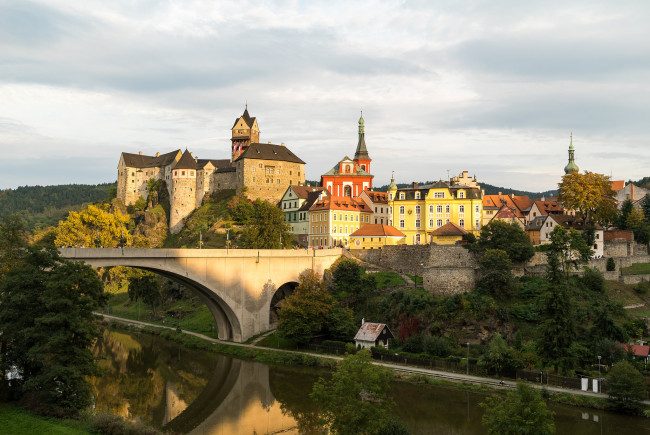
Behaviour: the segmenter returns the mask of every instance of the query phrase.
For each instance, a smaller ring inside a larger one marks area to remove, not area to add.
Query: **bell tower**
[[[246,103],[245,111],[240,117],[236,119],[231,131],[232,131],[231,146],[231,160],[234,161],[249,147],[251,143],[259,143],[259,135],[260,133],[257,122],[255,117],[251,117],[248,112]]]
[[[358,122],[359,128],[358,137],[358,143],[356,151],[354,156],[354,160],[359,167],[366,172],[370,174],[370,167],[371,159],[368,153],[365,141],[365,123],[361,112],[361,116]]]

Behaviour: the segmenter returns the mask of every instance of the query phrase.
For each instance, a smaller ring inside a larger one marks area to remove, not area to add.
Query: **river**
[[[313,384],[319,376],[328,377],[328,371],[316,368],[276,366],[240,360],[212,353],[188,349],[145,333],[128,333],[107,328],[93,348],[103,373],[92,380],[95,407],[98,412],[108,412],[157,427],[181,433],[204,434],[273,434],[322,433],[317,423],[317,408],[308,396]],[[481,424],[482,409],[478,404],[486,398],[485,394],[438,386],[425,386],[396,382],[392,385],[392,393],[397,406],[395,412],[414,434],[485,434]],[[631,434],[650,433],[649,420],[606,412],[552,404],[558,434]]]

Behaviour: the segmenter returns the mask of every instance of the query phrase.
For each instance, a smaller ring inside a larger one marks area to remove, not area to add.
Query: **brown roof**
[[[271,144],[252,143],[246,149],[236,160],[245,159],[254,159],[269,160],[284,161],[305,164],[305,162],[303,161],[290,151],[286,146]]]
[[[356,334],[353,340],[366,341],[376,341],[379,337],[383,330],[386,329],[387,336],[393,339],[393,335],[387,325],[382,323],[378,323],[364,322]]]
[[[339,197],[329,196],[315,203],[310,207],[310,211],[332,210],[356,211],[361,212],[372,212],[365,202],[357,198],[345,197]]]
[[[141,168],[161,167],[166,166],[173,162],[181,151],[179,149],[168,153],[157,156],[150,156],[139,154],[135,154],[123,152],[122,154],[126,167]]]
[[[190,152],[186,149],[182,156],[174,168],[175,169],[196,169],[197,165],[196,161],[192,156]]]
[[[381,224],[365,224],[358,230],[349,235],[352,237],[383,237],[387,236],[394,237],[406,237],[403,233],[392,226]]]
[[[319,192],[326,189],[323,187],[314,186],[296,185],[289,186],[294,192],[298,198],[304,199],[308,198],[309,193],[314,192]]]
[[[236,119],[231,129],[235,127],[240,118],[242,118],[249,128],[251,128],[256,118],[254,117],[250,117],[250,116],[246,108],[242,116]]]
[[[533,203],[535,203],[539,210],[542,215],[546,215],[550,213],[555,214],[560,214],[564,212],[563,207],[556,201],[545,201],[537,200]]]
[[[461,236],[468,233],[465,229],[452,222],[450,222],[431,232],[430,234],[434,236]]]
[[[320,197],[321,191],[325,196],[329,196],[329,192],[326,188],[322,190],[318,190],[310,192],[309,192],[306,200],[304,204],[300,207],[298,211],[309,211],[312,206],[318,199]]]
[[[386,203],[387,205],[387,192],[370,191],[366,190],[365,192],[373,203]]]
[[[512,219],[517,218],[517,217],[514,210],[505,205],[501,207],[501,208],[494,217],[493,219]]]
[[[483,195],[483,208],[490,209],[500,208],[504,205],[512,209],[516,216],[516,217],[521,218],[524,216],[523,211],[527,210],[532,206],[532,202],[528,197],[524,196],[502,195]]]
[[[217,169],[223,168],[227,168],[231,166],[231,163],[229,159],[198,159],[197,162],[197,168],[200,169],[204,168],[208,163],[210,163]]]

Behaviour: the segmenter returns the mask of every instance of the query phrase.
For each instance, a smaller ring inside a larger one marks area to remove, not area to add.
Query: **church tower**
[[[575,162],[574,159],[574,147],[572,143],[572,132],[571,134],[570,145],[568,151],[569,159],[568,163],[565,167],[564,170],[566,175],[579,172],[579,168]]]
[[[259,143],[259,135],[260,133],[257,122],[255,117],[250,117],[246,106],[244,113],[240,117],[236,119],[232,128],[231,149],[231,160],[234,161],[249,147],[251,143]]]
[[[358,122],[359,126],[359,136],[357,148],[354,156],[354,160],[361,169],[370,174],[370,168],[371,158],[370,158],[366,147],[365,138],[365,130],[364,121],[361,111],[361,116]]]

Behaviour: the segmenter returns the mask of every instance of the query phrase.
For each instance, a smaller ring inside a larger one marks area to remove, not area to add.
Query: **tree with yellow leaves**
[[[119,246],[120,244],[131,245],[134,238],[128,233],[127,226],[130,219],[128,215],[124,215],[117,211],[111,212],[109,204],[89,205],[86,209],[76,212],[71,212],[65,221],[60,221],[56,231],[55,245],[58,247],[69,246],[98,247],[108,247]]]
[[[586,171],[583,173],[574,172],[563,176],[561,183],[558,184],[559,189],[558,200],[565,209],[572,210],[576,210],[586,223],[594,221],[604,224],[611,218],[612,211],[616,211],[616,202],[613,196],[614,193],[611,187],[610,177],[602,174]]]

